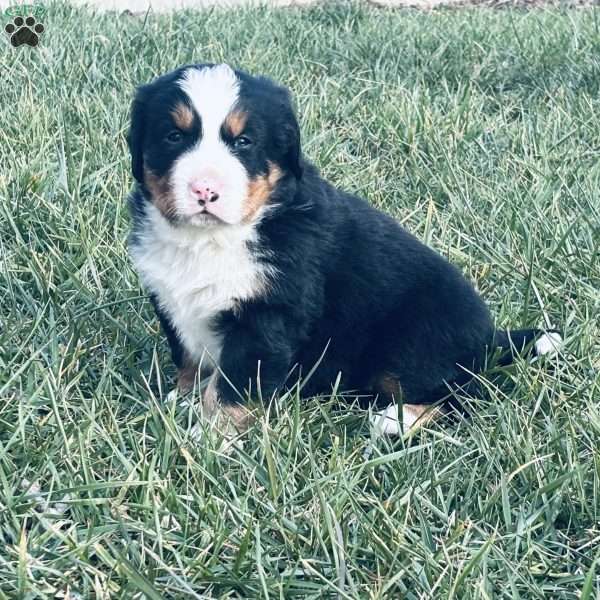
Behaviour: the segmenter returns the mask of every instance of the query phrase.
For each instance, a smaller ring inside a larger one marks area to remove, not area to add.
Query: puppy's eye
[[[235,138],[233,142],[233,146],[237,149],[241,149],[246,148],[252,145],[252,141],[247,137],[242,135]]]
[[[174,143],[172,144],[178,143],[183,139],[183,135],[180,131],[174,130],[169,133],[166,137],[166,140],[170,143]]]

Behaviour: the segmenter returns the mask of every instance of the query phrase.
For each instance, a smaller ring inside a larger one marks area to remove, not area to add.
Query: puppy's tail
[[[505,366],[512,363],[516,355],[532,357],[555,354],[560,348],[563,341],[559,331],[555,330],[551,330],[545,331],[537,329],[524,329],[520,330],[496,330],[492,344],[492,349],[498,349],[499,354],[496,363],[499,366]]]

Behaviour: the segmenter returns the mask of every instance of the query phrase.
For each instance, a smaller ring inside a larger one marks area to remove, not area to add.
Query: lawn
[[[311,9],[212,11],[156,16],[98,15],[51,3],[38,48],[0,46],[0,432],[0,598],[454,598],[593,599],[600,590],[600,410],[600,99],[600,10],[492,10],[391,11],[350,4]],[[404,439],[373,439],[365,412],[342,409],[339,396],[299,401],[293,394],[269,409],[239,447],[225,454],[216,435],[193,440],[196,409],[164,399],[173,385],[173,370],[154,315],[128,260],[126,196],[132,182],[125,139],[133,87],[182,63],[220,60],[280,80],[293,90],[303,133],[305,154],[336,184],[365,196],[451,260],[476,282],[502,327],[557,326],[564,330],[566,343],[561,355],[533,365],[520,360],[499,379],[485,378],[486,397],[473,405],[473,417],[437,422]]]

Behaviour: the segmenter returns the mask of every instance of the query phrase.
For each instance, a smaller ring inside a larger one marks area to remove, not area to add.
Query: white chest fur
[[[153,206],[149,206],[144,230],[130,249],[131,256],[145,288],[156,295],[161,308],[167,313],[187,352],[194,360],[199,360],[205,353],[218,364],[222,341],[213,329],[214,319],[220,312],[234,308],[237,301],[253,298],[264,292],[267,284],[268,271],[263,264],[259,263],[248,249],[248,243],[256,239],[256,231],[252,225],[229,225],[217,228],[174,227],[167,222]]]

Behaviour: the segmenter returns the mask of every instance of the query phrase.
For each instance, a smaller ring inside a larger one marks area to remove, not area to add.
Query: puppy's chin
[[[202,213],[197,213],[189,217],[188,218],[188,224],[199,227],[210,227],[225,226],[229,224],[227,223],[211,213],[204,212]]]
[[[201,212],[190,215],[178,215],[173,224],[181,226],[202,229],[212,229],[225,227],[229,225],[228,223],[214,215],[206,212]]]

